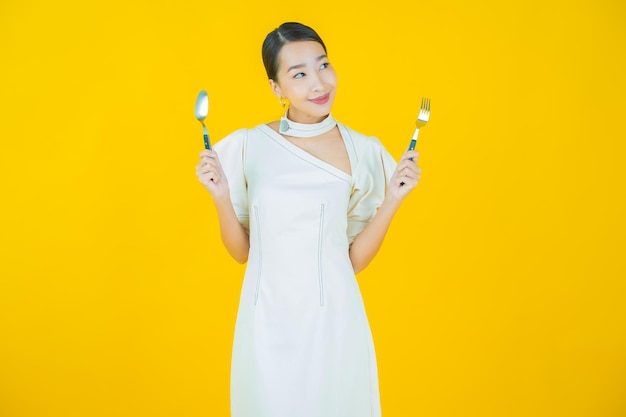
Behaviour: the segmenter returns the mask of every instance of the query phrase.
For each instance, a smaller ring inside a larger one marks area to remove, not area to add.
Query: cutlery
[[[408,151],[409,150],[414,150],[419,132],[420,128],[423,128],[429,120],[430,110],[430,100],[423,96],[422,100],[419,113],[415,123],[416,124],[416,128],[412,137]],[[400,185],[404,185],[406,183],[402,182]],[[413,161],[412,156],[409,160]]]
[[[208,109],[209,105],[208,95],[205,90],[201,90],[198,95],[195,106],[195,116],[197,120],[201,122],[203,128],[204,136],[204,141],[205,149],[211,149],[208,132],[206,127],[204,121],[208,113]]]
[[[416,128],[413,135],[410,143],[409,150],[414,150],[420,128],[423,128],[429,120],[430,110],[430,99],[424,97],[422,100],[419,114],[417,119],[415,123],[416,124]]]

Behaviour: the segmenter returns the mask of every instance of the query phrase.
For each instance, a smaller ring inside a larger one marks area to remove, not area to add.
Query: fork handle
[[[416,139],[412,139],[410,143],[410,145],[408,149],[410,151],[414,150],[416,145]],[[408,159],[412,161],[413,161],[413,159],[412,157]]]
[[[410,145],[408,150],[414,150],[415,148],[416,143],[416,139],[412,139],[410,143]],[[409,158],[410,161],[413,161],[413,157]],[[406,183],[402,182],[400,184],[401,186],[405,184]]]
[[[416,143],[418,136],[419,132],[419,128],[416,128],[415,130],[408,150],[414,150],[416,145]],[[409,160],[413,160],[413,158],[409,158]]]

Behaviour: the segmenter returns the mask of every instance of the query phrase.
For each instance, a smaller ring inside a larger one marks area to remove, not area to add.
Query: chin
[[[306,106],[300,107],[297,111],[300,115],[315,118],[320,118],[320,119],[324,118],[331,112],[332,106],[332,100],[330,100],[323,105],[318,105],[311,103],[306,103]]]
[[[317,105],[313,104],[313,109],[312,107],[311,115],[313,115],[317,117],[325,117],[331,112],[333,104],[332,100],[329,100],[328,102],[323,105]]]
[[[318,111],[314,113],[311,113],[311,115],[320,121],[324,119],[329,115],[330,111],[330,109],[328,110],[319,110],[318,108]]]

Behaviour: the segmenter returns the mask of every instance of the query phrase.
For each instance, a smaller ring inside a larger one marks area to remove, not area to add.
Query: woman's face
[[[286,98],[290,101],[289,118],[294,121],[301,123],[315,123],[320,121],[329,114],[334,100],[337,82],[336,74],[327,57],[322,46],[314,41],[299,41],[286,43],[281,49],[278,58],[279,65],[277,75],[277,80],[270,80],[270,84],[275,94],[280,98]]]

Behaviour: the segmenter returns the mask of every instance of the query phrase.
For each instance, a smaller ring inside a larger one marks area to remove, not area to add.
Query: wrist
[[[402,200],[393,196],[392,196],[388,193],[385,197],[379,209],[379,210],[383,210],[390,211],[394,213],[398,210],[401,204]]]
[[[226,192],[219,195],[212,195],[212,196],[214,203],[218,209],[223,208],[232,207],[232,205],[229,192]]]

